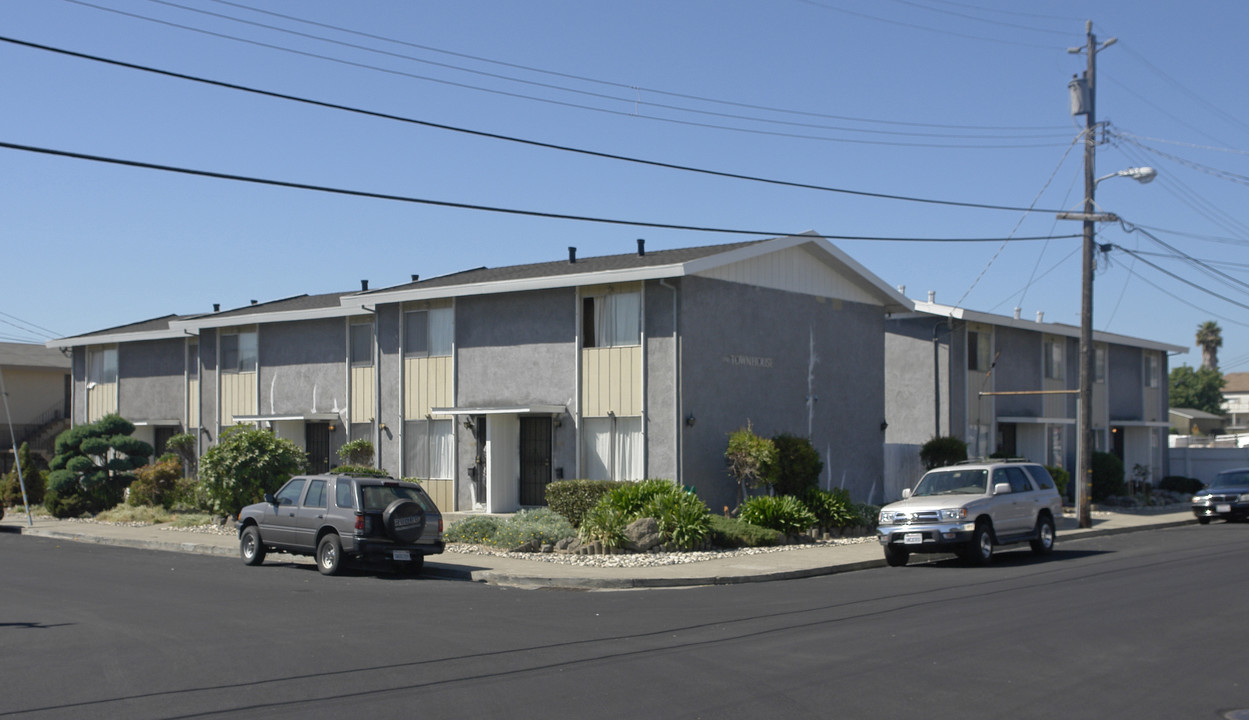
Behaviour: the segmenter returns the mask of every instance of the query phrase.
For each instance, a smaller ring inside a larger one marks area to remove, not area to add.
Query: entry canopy
[[[291,421],[336,422],[340,419],[338,413],[324,413],[284,414],[262,415],[234,415],[235,422],[244,422],[253,423],[258,422]]]
[[[558,414],[563,414],[566,410],[565,405],[543,404],[515,404],[517,405],[468,407],[431,408],[430,415],[489,415]]]

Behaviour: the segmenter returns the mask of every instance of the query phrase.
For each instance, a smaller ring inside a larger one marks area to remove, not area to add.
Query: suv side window
[[[1039,489],[1046,490],[1055,488],[1055,484],[1049,472],[1044,466],[1038,465],[1028,465],[1023,467],[1028,472]]]
[[[1004,469],[1013,493],[1018,493],[1031,492],[1033,489],[1028,477],[1020,467],[1008,467]]]
[[[276,497],[279,505],[293,505],[297,504],[305,483],[305,479],[301,478],[297,478],[290,481],[277,492]]]
[[[339,479],[336,483],[336,505],[340,508],[351,509],[355,506],[352,501],[352,484],[350,480],[344,479]]]
[[[326,481],[319,479],[317,480],[311,480],[304,503],[306,507],[327,508],[326,487]]]

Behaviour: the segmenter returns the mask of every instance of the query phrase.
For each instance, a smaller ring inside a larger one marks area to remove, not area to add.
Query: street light
[[[1128,177],[1134,179],[1143,184],[1151,182],[1157,175],[1156,168],[1146,166],[1144,167],[1132,167],[1095,179],[1094,186],[1107,179],[1117,177]]]

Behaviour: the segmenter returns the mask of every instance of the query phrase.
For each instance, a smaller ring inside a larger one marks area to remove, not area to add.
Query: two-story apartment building
[[[544,485],[561,478],[641,479],[660,476],[694,488],[714,510],[735,501],[723,458],[728,433],[749,423],[764,436],[785,432],[808,437],[824,453],[828,476],[863,500],[882,484],[886,316],[909,308],[905,298],[830,243],[810,235],[647,253],[642,242],[629,254],[579,258],[571,247],[566,260],[500,268],[482,268],[387,288],[293,298],[194,316],[170,316],[48,343],[73,349],[74,420],[83,423],[116,411],[137,425],[139,436],[159,447],[172,432],[192,431],[205,451],[233,424],[264,426],[304,447],[316,471],[335,465],[335,450],[350,439],[368,438],[377,450],[377,464],[398,476],[421,478],[443,509],[503,512],[545,503]]]
[[[928,302],[915,301],[913,313],[893,315],[886,324],[888,455],[895,458],[888,492],[895,498],[919,469],[901,460],[913,456],[913,448],[938,435],[953,435],[967,441],[969,455],[984,456],[996,453],[1027,458],[1073,471],[1075,467],[1080,328],[1073,326],[991,314],[938,304],[930,293]],[[1102,332],[1094,332],[1093,427],[1097,451],[1109,451],[1122,459],[1129,475],[1137,464],[1149,469],[1154,481],[1167,474],[1166,435],[1169,431],[1167,353],[1185,353],[1186,347]]]
[[[14,465],[14,443],[18,447],[27,442],[31,450],[43,456],[45,461],[52,457],[52,443],[56,434],[68,426],[70,394],[70,358],[57,350],[36,344],[0,342],[0,376],[5,392],[4,415],[0,419],[5,425],[3,450],[0,454],[0,473],[8,473]]]

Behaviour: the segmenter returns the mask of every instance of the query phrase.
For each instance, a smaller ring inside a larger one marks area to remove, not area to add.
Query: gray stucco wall
[[[185,342],[182,338],[120,344],[118,348],[118,411],[121,416],[133,422],[139,422],[160,419],[183,419],[185,412]]]
[[[1139,420],[1144,418],[1144,372],[1141,349],[1111,344],[1107,349],[1107,370],[1108,416],[1111,422],[1118,420]],[[1167,413],[1163,412],[1160,417],[1167,417]],[[1160,364],[1160,373],[1164,365]]]
[[[677,464],[680,438],[676,433],[684,426],[677,414],[679,410],[675,392],[677,371],[673,335],[673,308],[679,306],[678,292],[653,281],[645,285],[646,383],[646,413],[645,428],[647,444],[646,473],[647,478],[677,479],[678,475]],[[667,284],[678,289],[678,280]]]
[[[342,318],[264,324],[259,331],[259,379],[258,412],[263,415],[272,415],[334,412],[346,408],[345,324]]]
[[[696,416],[696,426],[685,429],[684,483],[693,486],[715,512],[735,504],[736,488],[725,467],[724,454],[729,433],[750,422],[757,434],[768,437],[784,432],[807,437],[809,420],[813,444],[826,461],[821,483],[848,489],[855,501],[879,500],[882,491],[884,396],[884,313],[877,307],[689,276],[683,281],[681,302],[683,414]],[[813,375],[814,412],[808,413],[808,374]]]
[[[402,323],[400,305],[389,305],[377,308],[376,327],[377,357],[375,361],[375,367],[380,377],[380,395],[377,399],[378,420],[387,428],[374,427],[375,439],[376,458],[378,465],[396,475],[400,474],[403,445],[401,431],[403,427],[402,360],[400,329]]]
[[[542,404],[562,405],[568,408],[553,436],[552,470],[562,469],[565,479],[576,478],[576,430],[574,420],[577,410],[576,292],[573,288],[498,295],[465,297],[457,300],[455,310],[457,407],[479,407]],[[476,442],[457,420],[458,507],[469,507],[471,500],[466,472],[474,463]]]
[[[1042,340],[1040,334],[999,326],[996,330],[995,350],[998,355],[996,364],[993,371],[995,378],[992,389],[998,392],[1038,391],[1038,383],[1043,376],[1042,359]],[[1044,417],[1044,395],[1019,395],[1015,396],[998,396],[994,401],[997,416]]]
[[[216,354],[217,342],[217,331],[213,329],[205,329],[200,331],[199,346],[200,366],[199,375],[200,385],[201,453],[217,442],[220,418],[217,397],[218,390],[216,378],[217,362]]]
[[[886,433],[886,443],[921,444],[936,436],[949,434],[951,401],[950,384],[950,329],[945,319],[930,317],[889,319],[886,323],[885,348],[885,418],[889,424]],[[934,359],[934,328],[937,351]]]

